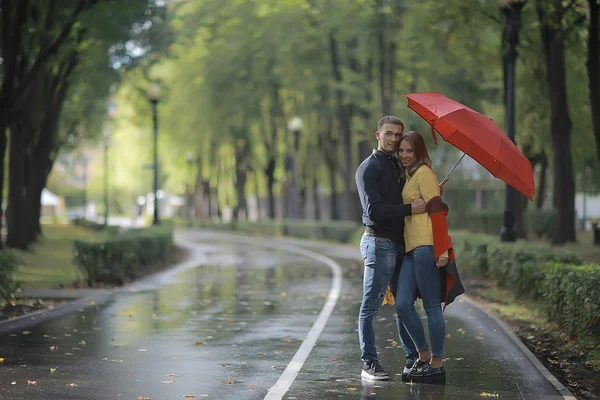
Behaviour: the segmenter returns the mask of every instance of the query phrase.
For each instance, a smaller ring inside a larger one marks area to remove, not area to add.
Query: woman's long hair
[[[401,142],[405,140],[409,142],[412,146],[414,152],[416,156],[416,161],[411,167],[407,168],[406,172],[407,176],[412,176],[420,166],[425,165],[431,168],[432,164],[425,142],[421,134],[416,131],[407,131],[402,135]]]

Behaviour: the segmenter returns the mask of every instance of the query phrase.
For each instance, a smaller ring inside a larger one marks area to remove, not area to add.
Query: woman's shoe
[[[428,363],[424,367],[420,368],[415,368],[408,374],[404,380],[408,381],[412,381],[422,383],[436,384],[445,385],[445,370],[444,365],[438,368],[434,368]]]
[[[403,372],[402,376],[402,380],[407,380],[407,376],[417,369],[421,369],[430,364],[429,363],[428,361],[422,361],[419,359],[415,360],[407,360]]]

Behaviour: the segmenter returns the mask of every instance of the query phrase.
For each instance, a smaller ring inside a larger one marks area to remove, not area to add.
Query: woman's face
[[[417,158],[413,148],[411,144],[408,140],[402,140],[400,144],[399,153],[399,157],[402,164],[405,168],[409,168],[417,162]]]

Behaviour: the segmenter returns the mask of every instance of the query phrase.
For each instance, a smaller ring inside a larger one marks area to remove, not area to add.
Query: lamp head
[[[292,132],[297,132],[301,130],[303,125],[301,118],[297,117],[295,117],[291,119],[288,124],[288,130],[290,130]]]
[[[155,82],[153,81],[150,85],[147,96],[148,96],[148,100],[153,103],[157,103],[160,99],[161,89],[159,85]]]

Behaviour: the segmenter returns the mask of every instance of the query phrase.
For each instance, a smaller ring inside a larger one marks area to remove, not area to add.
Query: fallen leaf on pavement
[[[357,388],[351,387],[350,388],[349,386],[348,391],[351,392],[357,391]]]
[[[71,383],[66,386],[72,387],[76,387],[78,385],[75,383]]]
[[[137,400],[151,400],[150,398],[146,397],[139,396]]]
[[[254,384],[250,384],[249,387],[249,389],[255,389],[256,387],[256,385]]]
[[[460,358],[456,358],[453,360],[460,361],[464,360],[465,359],[461,357]]]
[[[190,394],[187,394],[182,397],[186,398],[196,398],[195,396]]]
[[[335,362],[336,360],[337,362],[337,357],[336,359],[335,357],[330,360]]]
[[[161,381],[161,384],[170,384],[175,382],[172,380],[168,380],[170,381]]]
[[[12,381],[14,382],[11,382],[11,385],[16,385],[16,381]]]
[[[4,362],[5,360],[5,359],[0,357],[0,364]]]
[[[498,394],[494,394],[485,392],[481,392],[483,393],[480,393],[480,397],[499,397],[499,395]]]
[[[28,335],[32,332],[30,331],[26,330],[21,333],[24,335]]]
[[[201,341],[196,341],[195,345],[197,346],[202,345],[205,343]]]
[[[28,380],[27,383],[29,385],[37,385],[37,382],[32,380]]]
[[[78,343],[81,345],[86,345],[87,344],[86,341],[83,340]]]
[[[222,381],[227,384],[232,384],[236,382],[233,379],[229,378],[226,379]]]
[[[53,374],[56,372],[56,368],[50,368],[50,373]]]

